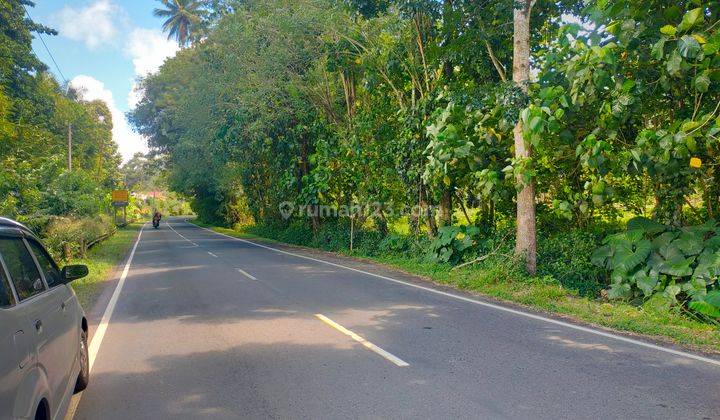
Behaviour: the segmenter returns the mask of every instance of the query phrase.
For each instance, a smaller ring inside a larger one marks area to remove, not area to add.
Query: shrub
[[[455,264],[462,260],[464,253],[475,244],[480,232],[479,228],[475,226],[446,226],[439,229],[437,237],[433,239],[430,243],[429,257],[435,262]]]
[[[329,251],[336,251],[349,248],[350,236],[350,230],[349,225],[337,220],[324,220],[319,230],[310,241],[310,245]],[[307,229],[307,221],[304,228]]]
[[[556,279],[567,289],[576,290],[581,296],[595,296],[606,286],[607,278],[604,270],[592,263],[590,256],[601,243],[601,236],[596,233],[580,230],[574,230],[567,232],[563,232],[547,237],[540,235],[538,242],[538,275],[551,275]]]
[[[717,297],[718,281],[720,277],[720,228],[715,221],[711,220],[701,225],[678,228],[668,226],[643,218],[635,218],[628,222],[626,231],[607,237],[604,241],[605,245],[597,249],[592,256],[593,263],[610,271],[611,285],[608,293],[610,298],[640,298],[647,299],[658,293],[673,303],[691,301],[690,308],[711,316],[718,316],[720,312],[720,301]]]
[[[18,221],[23,224],[27,227],[39,237],[43,238],[47,236],[46,233],[48,227],[52,222],[53,220],[58,218],[58,216],[36,215],[37,216],[30,217],[22,216],[18,217]]]
[[[54,215],[70,215],[76,217],[91,217],[101,213],[103,207],[104,193],[100,188],[96,181],[88,174],[82,171],[73,171],[64,173],[55,178],[49,186],[43,197],[42,203],[40,205],[43,213]]]
[[[381,252],[380,245],[387,236],[375,230],[359,229],[354,232],[353,248],[357,253],[373,256],[377,255]],[[348,239],[349,237],[349,231],[348,233]]]
[[[54,217],[48,224],[42,236],[44,243],[53,256],[58,259],[66,259],[74,257],[82,257],[90,244],[103,236],[113,232],[115,228],[110,217],[106,216],[99,216],[92,218],[84,218]]]
[[[392,233],[384,238],[380,241],[377,248],[379,252],[394,254],[398,254],[403,255],[408,253],[411,249],[413,244],[409,236]]]

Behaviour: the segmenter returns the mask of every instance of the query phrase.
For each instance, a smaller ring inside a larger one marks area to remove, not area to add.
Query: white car
[[[82,308],[73,290],[68,283],[88,275],[88,267],[81,265],[71,265],[60,270],[43,246],[30,230],[19,223],[0,217],[0,419],[63,419],[73,394],[86,388],[89,378],[87,337],[88,325]]]

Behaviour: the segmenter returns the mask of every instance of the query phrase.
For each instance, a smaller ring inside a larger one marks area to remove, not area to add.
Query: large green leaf
[[[688,304],[689,308],[699,313],[712,317],[716,318],[720,318],[720,307],[713,306],[713,305],[705,301],[693,301]]]
[[[709,76],[705,73],[701,73],[695,78],[693,82],[693,86],[695,90],[701,93],[707,92],[711,83]]]
[[[684,231],[678,238],[672,242],[672,245],[676,246],[685,256],[696,255],[703,251],[703,236],[699,235],[692,231]]]
[[[706,240],[704,244],[705,248],[710,249],[714,251],[720,250],[720,235],[716,234]]]
[[[685,257],[677,257],[665,261],[661,269],[661,273],[676,277],[681,277],[690,276],[694,270],[689,266],[695,261],[695,257],[683,258]]]
[[[697,296],[689,303],[689,307],[693,310],[708,316],[720,318],[720,290],[714,290],[702,296]]]
[[[608,291],[608,297],[611,299],[618,299],[627,298],[631,296],[631,286],[626,283],[617,283],[612,285]]]
[[[682,58],[677,50],[673,50],[670,54],[666,64],[666,69],[670,75],[676,75],[679,73],[682,61]]]
[[[703,300],[718,308],[720,308],[720,290],[713,290],[715,291],[708,292],[703,298]]]
[[[644,217],[635,217],[627,222],[627,231],[636,230],[641,230],[649,234],[654,235],[663,232],[668,228],[665,225]]]
[[[650,240],[641,240],[635,243],[627,242],[619,244],[615,249],[611,262],[612,266],[622,268],[627,272],[632,270],[640,264],[644,262],[650,254],[652,247]]]
[[[697,8],[686,12],[680,24],[677,28],[677,32],[684,32],[690,29],[699,23],[703,21],[703,8]]]
[[[714,282],[720,275],[720,251],[714,252],[709,249],[705,249],[701,255],[697,258],[698,264],[693,273],[693,278],[699,278],[704,280],[707,282]]]
[[[652,244],[654,249],[659,249],[667,246],[678,236],[678,232],[665,232],[653,239]]]
[[[651,252],[651,254],[647,260],[647,265],[650,270],[656,273],[660,273],[661,270],[665,261],[663,257],[659,253],[655,252]]]
[[[677,296],[681,291],[681,287],[673,283],[672,283],[668,285],[663,293],[666,296],[674,300],[677,300]]]
[[[612,255],[612,249],[609,245],[605,245],[596,249],[591,256],[591,263],[599,267],[609,268],[611,267],[606,267],[606,262]]]
[[[655,288],[658,284],[658,277],[650,275],[644,270],[638,270],[633,277],[633,279],[638,287],[643,293],[647,297],[651,296],[654,292]]]
[[[691,60],[695,59],[702,50],[701,46],[695,38],[689,35],[683,35],[678,42],[678,49],[680,53],[681,57]]]
[[[529,124],[529,128],[533,133],[537,133],[541,131],[542,125],[542,118],[539,116],[535,116],[530,120]]]
[[[683,291],[690,296],[694,297],[697,296],[705,295],[707,291],[707,287],[705,283],[702,279],[696,278],[692,278],[690,281],[686,282],[681,285]]]
[[[662,255],[664,259],[669,260],[674,259],[681,258],[685,257],[685,253],[681,250],[677,243],[677,240],[674,240],[666,245],[658,247],[658,252]]]

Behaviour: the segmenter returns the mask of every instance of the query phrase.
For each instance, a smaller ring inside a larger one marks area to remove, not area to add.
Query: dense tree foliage
[[[1,0],[0,5],[0,214],[30,222],[43,216],[68,215],[81,217],[96,216],[105,210],[104,200],[110,189],[118,183],[120,157],[111,135],[113,122],[107,105],[100,101],[87,102],[79,99],[80,93],[59,85],[33,53],[31,46],[33,33],[52,35],[54,31],[31,21],[27,16],[24,8],[33,6],[30,1],[11,1]],[[69,126],[73,136],[73,172],[67,170],[67,138]]]
[[[720,4],[711,1],[623,0],[567,1],[381,0],[247,0],[206,19],[204,36],[141,82],[146,95],[130,119],[155,150],[168,154],[171,187],[194,198],[193,206],[203,219],[231,224],[247,214],[263,225],[288,225],[302,220],[313,233],[344,216],[322,217],[322,206],[367,206],[374,211],[348,214],[362,227],[385,235],[394,230],[436,239],[429,252],[440,260],[458,262],[475,240],[515,226],[520,216],[518,249],[534,253],[535,223],[541,237],[572,231],[612,233],[633,216],[645,216],[672,232],[716,218],[720,210],[719,149],[720,113]],[[681,253],[689,265],[681,277],[669,268],[681,254],[647,251],[661,259],[649,264],[626,264],[612,276],[612,296],[641,297],[663,292],[671,285],[695,281],[695,285],[664,296],[698,301],[717,287],[720,256],[714,242],[696,247],[706,257]],[[701,243],[719,235],[712,221],[695,239]],[[632,240],[611,250],[638,251]],[[288,208],[307,210],[285,220]],[[597,263],[612,270],[607,259],[597,255]],[[642,269],[642,287],[631,280]],[[703,263],[703,275],[691,272]],[[520,72],[523,55],[529,68]],[[648,242],[656,233],[644,232]]]

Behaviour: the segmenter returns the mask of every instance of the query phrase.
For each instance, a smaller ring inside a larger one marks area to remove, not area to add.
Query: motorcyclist
[[[155,210],[153,214],[153,225],[157,227],[160,223],[160,221],[162,217],[159,211],[157,210]]]

